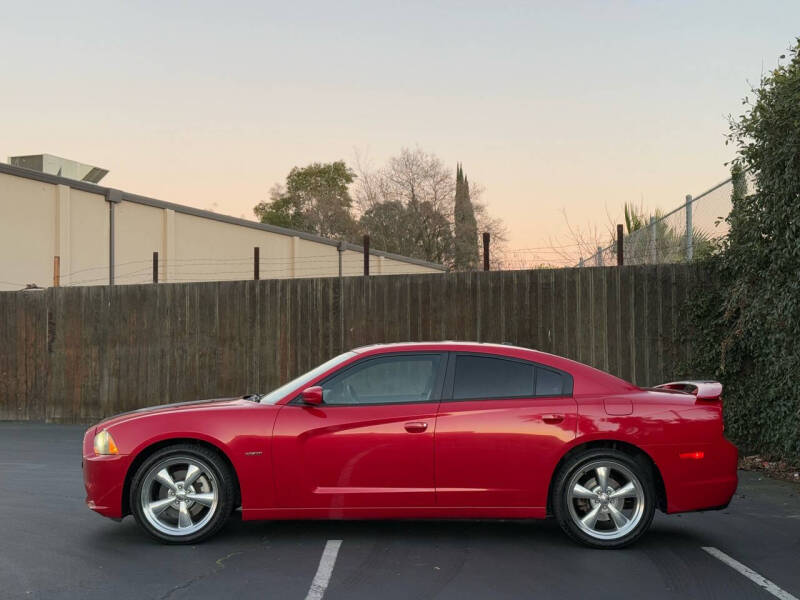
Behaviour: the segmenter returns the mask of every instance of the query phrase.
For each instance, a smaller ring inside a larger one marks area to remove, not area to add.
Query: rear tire
[[[225,461],[215,452],[202,446],[191,444],[176,444],[157,451],[136,470],[130,489],[130,505],[135,519],[148,534],[161,542],[171,544],[187,544],[196,543],[213,535],[224,525],[232,511],[234,502],[233,474]]]
[[[651,467],[643,460],[611,448],[601,448],[582,452],[571,458],[560,468],[554,479],[552,503],[554,515],[562,530],[573,539],[589,547],[610,549],[619,548],[632,544],[642,536],[651,524],[657,500]]]

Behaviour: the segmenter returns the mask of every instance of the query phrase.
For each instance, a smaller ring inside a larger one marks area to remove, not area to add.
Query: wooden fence
[[[676,367],[690,350],[678,342],[681,306],[701,272],[689,265],[641,266],[364,277],[56,288],[34,291],[0,293],[0,419],[91,422],[108,415],[148,405],[269,390],[345,349],[377,342],[432,340],[471,340],[512,343],[566,356],[595,366],[641,385],[653,385],[677,376]]]

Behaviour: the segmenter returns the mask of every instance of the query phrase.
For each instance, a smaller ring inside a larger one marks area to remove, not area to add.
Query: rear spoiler
[[[701,400],[720,400],[723,387],[721,383],[715,381],[705,380],[700,381],[680,381],[667,383],[656,386],[656,389],[661,389],[679,391],[692,394]]]

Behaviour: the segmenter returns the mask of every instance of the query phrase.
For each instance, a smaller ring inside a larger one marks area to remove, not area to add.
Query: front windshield
[[[285,396],[294,389],[299,389],[312,380],[326,371],[346,361],[357,354],[351,351],[337,356],[320,365],[300,376],[292,380],[262,397],[259,402],[262,404],[274,404]]]

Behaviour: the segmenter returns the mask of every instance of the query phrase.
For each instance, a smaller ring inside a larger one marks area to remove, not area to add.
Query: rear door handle
[[[564,420],[565,416],[562,414],[546,414],[541,417],[544,423],[552,424],[556,424],[560,423]]]
[[[410,433],[421,433],[426,431],[428,426],[427,422],[409,422],[405,424],[405,429]]]

